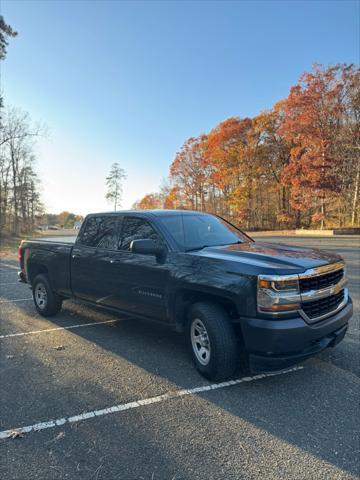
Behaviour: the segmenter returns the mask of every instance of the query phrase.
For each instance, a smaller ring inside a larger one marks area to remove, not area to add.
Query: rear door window
[[[78,243],[87,246],[115,250],[117,246],[118,236],[118,218],[115,216],[92,216],[87,220]]]
[[[159,242],[161,241],[159,235],[149,222],[144,219],[140,218],[132,217],[125,217],[119,244],[119,250],[130,250],[130,245],[133,240],[144,239],[151,239]]]

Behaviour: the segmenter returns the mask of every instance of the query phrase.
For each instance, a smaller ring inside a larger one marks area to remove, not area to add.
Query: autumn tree
[[[337,174],[341,183],[341,201],[337,213],[341,225],[346,224],[348,212],[350,212],[350,223],[353,227],[357,219],[359,223],[359,199],[360,177],[360,69],[353,65],[343,66],[341,73],[342,91],[342,97],[343,103],[340,135],[337,139],[336,153],[341,160]]]
[[[189,208],[208,211],[220,214],[239,224],[245,225],[249,228],[260,227],[268,227],[276,222],[281,215],[283,204],[286,200],[285,188],[281,183],[281,167],[289,159],[289,149],[278,131],[281,120],[278,109],[270,112],[266,112],[253,119],[230,118],[222,122],[207,135],[187,140],[179,151],[170,167],[170,177],[173,186],[165,201],[165,208]]]
[[[66,224],[68,219],[71,214],[69,211],[61,211],[57,216],[57,221],[58,225],[62,228],[64,228]]]
[[[71,212],[67,211],[64,211],[55,216],[55,223],[59,225],[62,228],[70,228],[68,229],[74,228],[74,224],[76,220],[81,220],[82,217]],[[52,217],[49,215],[47,215],[47,217]]]
[[[153,209],[158,209],[162,208],[163,204],[161,197],[158,193],[151,193],[153,194],[148,194],[146,195],[139,201],[134,205],[134,209],[146,210]]]
[[[352,65],[337,65],[329,67],[315,66],[313,70],[302,75],[297,85],[293,86],[287,98],[276,103],[272,109],[263,112],[253,118],[232,117],[220,123],[208,133],[186,140],[170,165],[169,183],[165,193],[147,195],[138,203],[146,208],[163,208],[204,210],[218,214],[247,229],[272,229],[317,226],[324,227],[325,221],[332,226],[356,225],[359,221],[360,154],[360,70]]]
[[[117,207],[121,206],[122,195],[123,189],[123,182],[127,177],[125,171],[120,167],[118,163],[114,163],[111,167],[110,173],[106,179],[106,185],[107,189],[106,198],[108,202],[113,204],[115,212],[117,209]]]
[[[206,155],[207,164],[211,166],[212,171],[211,178],[215,186],[221,193],[223,199],[221,207],[220,213],[228,217],[244,221],[249,225],[251,213],[252,185],[255,181],[255,174],[254,153],[257,147],[258,142],[255,137],[252,137],[252,120],[248,118],[242,119],[235,117],[223,121],[208,134],[208,149]]]
[[[170,175],[171,181],[177,185],[178,189],[182,191],[186,198],[186,203],[190,208],[204,210],[205,204],[205,196],[210,177],[210,171],[205,162],[205,154],[207,146],[207,138],[204,134],[196,138],[190,138],[185,142],[176,156],[170,167]]]
[[[282,180],[282,173],[285,167],[289,164],[290,156],[290,145],[280,133],[283,121],[283,117],[282,102],[278,102],[273,109],[261,113],[254,118],[252,127],[258,143],[256,154],[257,158],[256,162],[257,178],[257,203],[253,209],[256,212],[257,220],[255,227],[262,228],[271,228],[291,225],[293,221],[293,212],[289,204],[289,188]]]
[[[292,145],[289,165],[284,170],[284,181],[290,186],[291,192],[290,204],[295,209],[301,212],[306,212],[310,221],[319,222],[322,229],[327,215],[327,207],[332,207],[332,203],[337,197],[341,191],[340,179],[338,172],[344,167],[343,162],[344,158],[339,157],[337,145],[341,134],[344,111],[344,83],[341,77],[345,66],[337,65],[332,67],[326,68],[315,66],[312,72],[307,72],[302,75],[298,84],[291,88],[289,96],[283,103],[284,113],[284,123],[281,131],[284,136]]]
[[[180,188],[179,186],[173,186],[169,191],[165,199],[163,207],[165,209],[173,209],[186,208],[186,206],[183,206],[182,203]]]

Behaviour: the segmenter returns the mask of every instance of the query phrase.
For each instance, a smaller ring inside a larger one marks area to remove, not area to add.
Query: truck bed
[[[67,243],[74,244],[77,238],[77,236],[48,236],[44,237],[40,237],[30,238],[29,241],[40,242],[44,241],[49,242],[63,243]]]
[[[53,237],[35,238],[22,241],[20,248],[22,252],[21,257],[21,267],[23,274],[20,278],[31,284],[36,275],[40,273],[46,273],[49,277],[55,291],[64,296],[71,296],[71,283],[70,264],[71,254],[76,237]]]

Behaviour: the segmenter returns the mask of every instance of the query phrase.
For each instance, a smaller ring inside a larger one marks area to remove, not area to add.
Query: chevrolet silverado
[[[254,372],[278,370],[286,368],[339,343],[345,335],[352,312],[352,303],[346,287],[345,266],[341,256],[321,250],[255,241],[231,224],[219,217],[210,214],[191,211],[156,210],[152,211],[127,211],[87,215],[74,244],[39,240],[24,240],[19,247],[20,281],[29,283],[32,289],[35,306],[40,315],[51,316],[60,311],[63,300],[73,297],[103,308],[165,323],[186,335],[195,367],[208,379],[218,380],[230,377],[241,363]]]

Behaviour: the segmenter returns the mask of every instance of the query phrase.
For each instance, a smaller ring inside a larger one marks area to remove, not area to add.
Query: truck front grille
[[[338,293],[321,299],[302,303],[301,308],[310,319],[314,319],[330,313],[338,308],[341,303],[344,299],[345,291],[343,290]]]
[[[344,274],[344,269],[340,269],[335,271],[327,273],[321,275],[305,277],[299,279],[300,292],[304,292],[312,290],[319,290],[328,287],[332,285],[336,285],[342,278]]]

